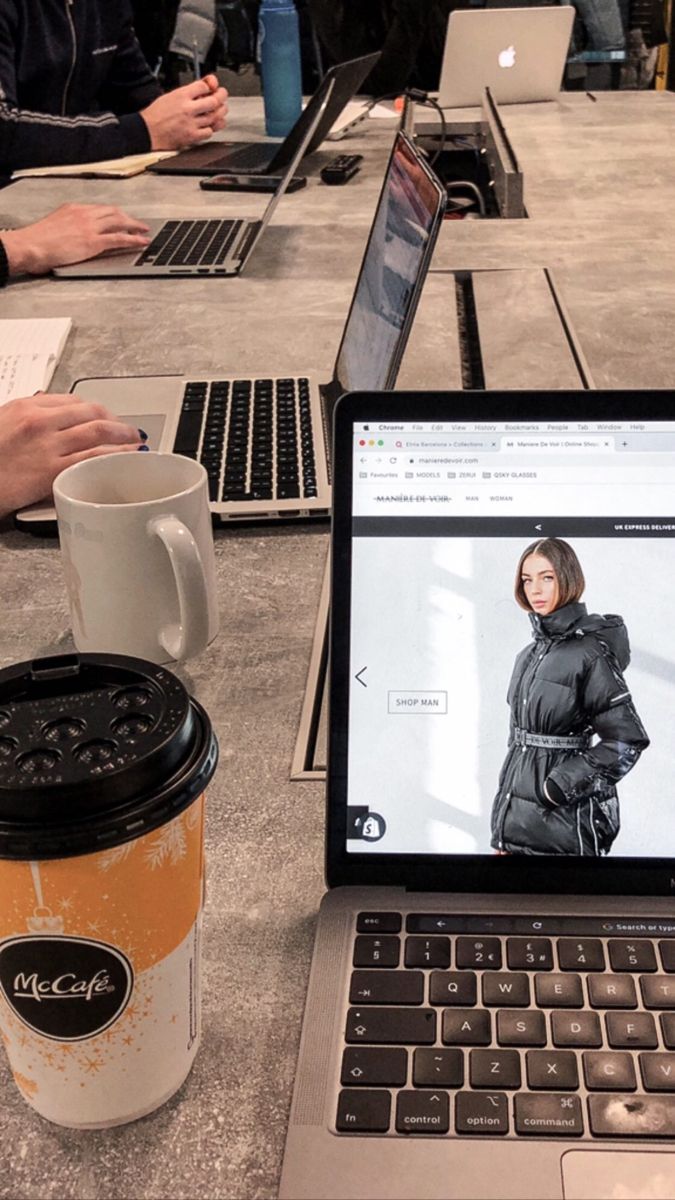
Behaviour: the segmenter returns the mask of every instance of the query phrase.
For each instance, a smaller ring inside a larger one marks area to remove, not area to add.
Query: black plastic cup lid
[[[0,858],[25,860],[67,857],[102,850],[129,841],[171,820],[199,795],[214,774],[219,750],[207,714],[170,671],[143,660],[121,656],[82,654],[39,659],[0,670]]]

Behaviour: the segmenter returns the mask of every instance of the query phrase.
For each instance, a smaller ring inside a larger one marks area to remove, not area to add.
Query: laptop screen
[[[340,394],[352,390],[380,390],[393,385],[404,348],[419,291],[437,234],[445,204],[443,188],[406,137],[398,134],[385,178],[337,359],[335,377]]]
[[[347,816],[343,842],[347,855],[490,856],[493,864],[519,856],[528,871],[542,855],[646,859],[674,857],[673,784],[675,777],[675,420],[384,421],[376,419],[351,424],[350,595],[346,761]]]

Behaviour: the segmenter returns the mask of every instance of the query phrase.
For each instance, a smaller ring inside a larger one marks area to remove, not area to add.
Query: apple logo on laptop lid
[[[510,68],[514,66],[516,61],[516,52],[515,47],[512,45],[500,51],[498,58],[498,63],[501,68]]]

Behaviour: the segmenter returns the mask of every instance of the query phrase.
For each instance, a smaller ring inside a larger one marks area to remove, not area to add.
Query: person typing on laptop
[[[225,125],[227,93],[211,75],[163,95],[141,51],[135,36],[129,0],[7,0],[0,7],[0,168],[6,174],[25,168],[105,160],[153,150],[174,150],[204,141]]]
[[[73,395],[50,395],[39,393],[33,397],[16,399],[0,407],[0,519],[20,508],[40,500],[49,494],[55,478],[64,468],[89,458],[115,452],[146,450],[145,434],[107,411],[102,405],[83,401]]]
[[[145,247],[148,243],[147,226],[115,206],[64,204],[37,222],[15,230],[7,230],[0,235],[0,286],[5,286],[12,276],[45,274],[54,267],[83,261],[104,253]]]

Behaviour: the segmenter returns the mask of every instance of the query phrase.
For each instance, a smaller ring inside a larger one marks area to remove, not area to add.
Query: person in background
[[[307,0],[319,41],[331,62],[340,62],[381,49],[381,59],[363,85],[364,93],[381,96],[401,93],[407,86],[436,91],[438,85],[448,20],[451,11],[467,5],[461,0],[342,0]]]
[[[157,150],[176,150],[206,140],[225,126],[227,94],[213,75],[163,94],[141,51],[134,32],[129,0],[2,0],[0,7],[0,173],[7,175],[16,170],[41,166],[83,163]]]

